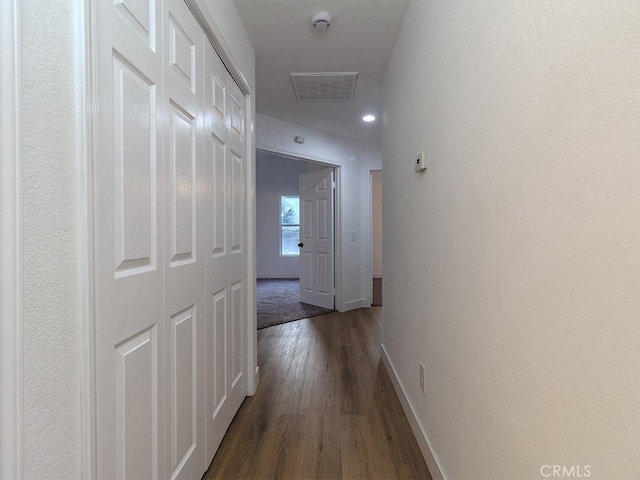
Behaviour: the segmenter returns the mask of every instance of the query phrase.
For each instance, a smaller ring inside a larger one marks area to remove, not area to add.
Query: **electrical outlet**
[[[423,392],[424,394],[425,392],[425,368],[423,364],[421,363],[419,364],[420,380],[420,387]]]

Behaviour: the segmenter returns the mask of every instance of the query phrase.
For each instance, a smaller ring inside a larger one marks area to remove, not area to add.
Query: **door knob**
[[[304,245],[303,243],[298,243],[298,247],[302,248]]]

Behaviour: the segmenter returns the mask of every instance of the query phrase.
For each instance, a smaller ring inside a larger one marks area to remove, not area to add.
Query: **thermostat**
[[[427,169],[426,158],[427,160],[427,153],[424,151],[417,154],[414,160],[415,170],[416,174],[417,173],[421,172]]]

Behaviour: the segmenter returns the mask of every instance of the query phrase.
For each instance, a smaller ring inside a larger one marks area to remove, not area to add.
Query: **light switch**
[[[418,153],[414,159],[415,171],[417,173],[421,172],[427,169],[427,165],[426,161],[427,159],[427,155],[426,151],[425,151]]]

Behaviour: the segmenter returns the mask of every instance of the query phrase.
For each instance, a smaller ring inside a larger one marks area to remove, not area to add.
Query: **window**
[[[298,244],[300,240],[299,202],[299,196],[295,195],[284,195],[280,197],[280,218],[281,248],[280,254],[283,256],[299,256],[299,249]]]

